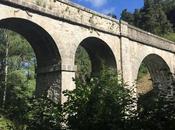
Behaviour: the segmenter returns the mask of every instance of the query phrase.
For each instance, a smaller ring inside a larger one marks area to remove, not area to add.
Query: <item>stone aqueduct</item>
[[[56,101],[61,98],[63,102],[66,98],[61,95],[61,91],[74,89],[75,87],[74,83],[72,79],[75,75],[76,70],[75,59],[76,50],[80,45],[84,47],[88,53],[92,64],[92,73],[98,73],[100,64],[100,59],[102,59],[106,65],[117,69],[122,75],[125,82],[134,87],[133,84],[137,78],[139,67],[143,61],[147,66],[154,82],[162,82],[162,84],[166,84],[170,79],[170,73],[174,73],[175,65],[175,43],[162,38],[134,27],[125,22],[119,21],[74,4],[62,0],[58,0],[55,2],[51,0],[46,0],[44,4],[38,3],[38,1],[34,2],[34,0],[0,0],[0,28],[4,28],[12,30],[22,35],[28,40],[35,52],[37,60],[37,82],[36,93],[40,94],[47,91],[51,98]]]

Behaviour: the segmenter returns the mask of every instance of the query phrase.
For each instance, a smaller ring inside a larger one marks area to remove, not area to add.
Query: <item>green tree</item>
[[[84,80],[85,78],[90,76],[91,74],[91,62],[88,54],[85,49],[81,46],[79,46],[76,53],[75,59],[75,63],[77,66],[76,78],[77,77],[82,78]]]
[[[149,32],[159,35],[163,35],[169,33],[173,31],[172,29],[172,25],[168,19],[167,18],[166,12],[165,12],[161,3],[160,0],[144,0],[144,7],[140,9],[135,10],[134,15],[126,11],[128,10],[125,10],[123,11],[121,19],[127,21],[128,23],[138,27]]]
[[[6,98],[2,99],[4,97],[6,97],[6,93],[8,92],[4,92],[6,89],[8,85],[11,81],[8,80],[9,76],[11,76],[12,73],[13,75],[13,71],[20,70],[24,70],[24,67],[22,63],[30,61],[34,56],[34,54],[32,48],[30,47],[25,39],[19,35],[18,35],[14,32],[3,29],[3,31],[1,28],[0,33],[0,51],[1,55],[0,55],[1,73],[1,92],[4,94],[1,94],[1,103],[3,102],[5,103]],[[31,68],[32,72],[34,69]],[[2,101],[3,100],[5,101]]]
[[[131,13],[126,10],[128,9],[124,9],[121,14],[121,19],[128,22],[129,24],[134,25],[134,15]]]
[[[163,7],[164,10],[166,14],[168,19],[173,25],[173,28],[175,32],[175,1],[173,0],[165,0],[167,1],[163,0],[159,0],[162,2],[160,2]]]
[[[112,12],[110,13],[108,13],[107,16],[109,16],[115,19],[117,19],[117,16]]]
[[[135,9],[134,14],[134,20],[133,25],[137,27],[142,27],[140,26],[145,23],[142,22],[142,13],[140,13],[140,9]]]
[[[150,0],[145,0],[145,4],[144,8],[141,11],[143,15],[142,20],[143,22],[144,20],[144,24],[140,27],[147,31],[151,32],[158,35],[162,35],[167,33],[172,32],[172,30],[170,22],[169,22],[165,13],[162,8],[161,4],[157,3],[154,3]]]
[[[175,112],[174,108],[175,104],[174,100],[168,99],[168,100],[164,97],[158,97],[151,99],[155,101],[149,102],[148,106],[144,107],[144,109],[138,109],[138,114],[133,121],[134,125],[136,129],[153,130],[157,129],[159,130],[163,130],[167,129],[170,130],[174,130],[175,128],[175,123],[174,125],[175,119]],[[149,97],[149,95],[145,95],[148,96],[147,100]]]
[[[27,114],[28,115],[26,119],[27,129],[28,130],[60,130],[62,129],[61,124],[63,122],[62,109],[61,105],[59,104],[54,103],[53,101],[46,97],[42,96],[40,97],[34,97],[29,100],[29,106]]]
[[[0,114],[2,114],[7,118],[14,122],[16,127],[19,126],[22,127],[18,124],[23,124],[23,118],[24,120],[27,104],[27,98],[32,96],[35,85],[34,70],[35,63],[32,61],[34,57],[34,54],[32,49],[26,40],[21,36],[14,32],[5,29],[1,29],[0,32],[0,63],[1,67],[0,80],[0,97],[1,108],[2,110]],[[18,127],[17,129],[19,130],[22,129]],[[25,65],[28,64],[27,66]]]
[[[94,77],[90,79],[86,79],[86,83],[81,80],[76,80],[76,89],[72,91],[66,91],[65,94],[68,98],[68,100],[64,105],[64,113],[67,117],[67,123],[68,129],[75,130],[112,130],[125,129],[125,128],[127,121],[130,117],[129,115],[131,114],[133,109],[129,109],[133,106],[133,101],[130,95],[130,91],[127,89],[125,89],[123,84],[119,81],[117,76],[115,75],[117,74],[110,71],[106,69],[102,71],[98,77]]]

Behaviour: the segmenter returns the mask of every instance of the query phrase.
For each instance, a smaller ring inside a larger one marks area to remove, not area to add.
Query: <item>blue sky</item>
[[[119,18],[121,13],[123,9],[127,9],[129,12],[133,12],[136,8],[140,8],[143,7],[143,0],[73,0],[73,2],[77,3],[91,9],[101,13],[108,14],[106,13],[111,13],[111,12],[117,15],[117,18]]]

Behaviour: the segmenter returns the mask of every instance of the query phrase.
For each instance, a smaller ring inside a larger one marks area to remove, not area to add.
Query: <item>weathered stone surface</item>
[[[174,53],[175,51],[175,43],[166,39],[163,38],[155,35],[148,32],[146,32],[142,30],[137,28],[130,25],[128,27],[128,37],[129,39],[137,41],[147,45],[155,47],[159,49],[164,49],[162,50],[170,51]]]
[[[149,33],[129,25],[125,22],[116,20],[72,3],[62,0],[58,0],[55,2],[52,0],[45,0],[44,2],[39,0],[0,0],[0,28],[7,28],[22,34],[30,43],[34,50],[37,58],[38,68],[36,72],[37,74],[37,84],[36,93],[40,94],[45,93],[56,102],[60,101],[60,97],[63,102],[67,99],[60,93],[66,89],[71,90],[75,88],[75,84],[72,80],[75,76],[76,67],[75,62],[75,56],[77,48],[81,45],[86,49],[93,63],[93,68],[100,69],[100,64],[99,59],[102,59],[109,66],[117,69],[121,73],[124,80],[132,88],[136,91],[135,83],[137,78],[139,67],[146,57],[152,54],[161,57],[161,61],[157,57],[153,60],[164,62],[163,66],[168,66],[170,72],[174,73],[175,63],[175,43]],[[163,79],[157,75],[162,75],[158,70],[154,75],[156,74],[158,79]],[[157,69],[161,66],[160,62],[156,62]],[[151,59],[146,61],[150,63]]]
[[[89,27],[90,29],[92,28],[99,29],[99,30],[114,34],[119,34],[119,23],[118,21],[114,19],[98,13],[72,3],[68,2],[64,0],[60,0],[56,2],[53,2],[53,0],[47,0],[39,2],[41,0],[1,0],[4,2],[11,3],[9,4],[21,5],[23,9],[25,7],[27,7],[29,9],[40,12],[41,13],[52,16],[52,17],[64,19],[64,20],[72,22],[75,24],[78,24]]]

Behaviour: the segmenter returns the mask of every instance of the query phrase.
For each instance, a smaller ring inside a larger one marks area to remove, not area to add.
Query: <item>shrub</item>
[[[99,76],[91,78],[87,78],[86,81],[81,81],[80,79],[76,79],[75,81],[76,85],[76,89],[72,91],[66,91],[65,94],[68,98],[67,102],[64,105],[64,114],[67,115],[67,123],[68,129],[77,130],[116,130],[125,129],[126,124],[131,116],[129,115],[132,115],[132,110],[134,110],[129,108],[133,105],[133,101],[129,90],[125,88],[121,81],[118,80],[117,74],[107,70],[108,69],[104,69],[99,75]]]

